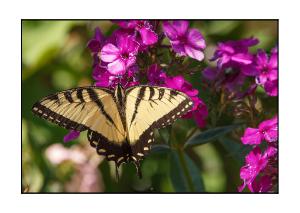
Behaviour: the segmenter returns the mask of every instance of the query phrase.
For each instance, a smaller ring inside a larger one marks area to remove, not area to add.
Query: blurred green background
[[[108,36],[117,26],[109,21],[42,21],[22,20],[22,191],[29,192],[171,192],[182,191],[173,185],[176,169],[172,163],[172,157],[159,151],[149,154],[142,163],[143,179],[139,180],[136,175],[134,166],[130,164],[122,165],[120,182],[116,181],[114,164],[105,160],[96,154],[95,150],[88,143],[85,132],[81,134],[80,138],[68,143],[63,143],[63,137],[68,131],[39,118],[34,116],[31,112],[32,105],[43,97],[61,90],[79,86],[93,85],[92,72],[92,58],[86,44],[93,36],[95,27],[99,27]],[[189,155],[198,169],[195,175],[203,177],[203,184],[206,192],[237,192],[237,186],[241,184],[239,177],[239,169],[243,162],[244,153],[240,151],[240,145],[237,136],[233,146],[226,142],[234,137],[225,137],[213,143],[208,143],[188,150]],[[254,49],[263,48],[269,51],[277,42],[277,21],[191,21],[191,26],[200,29],[208,44],[205,63],[209,63],[207,59],[211,57],[217,42],[232,40],[253,36],[259,38],[260,42]],[[270,102],[271,111],[277,111],[277,98]],[[191,81],[199,81],[194,76]],[[188,122],[187,126],[192,125],[187,121],[178,122]],[[205,102],[205,93],[203,98]]]

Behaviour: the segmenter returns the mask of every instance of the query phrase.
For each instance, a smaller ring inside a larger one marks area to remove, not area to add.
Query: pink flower
[[[217,50],[216,50],[212,59],[211,58],[212,61],[217,60],[217,66],[220,68],[228,68],[226,67],[240,68],[245,75],[249,76],[253,76],[257,74],[257,72],[254,66],[252,66],[253,61],[253,57],[251,53],[249,53],[248,48],[255,45],[259,43],[258,39],[252,38],[247,38],[249,39],[244,39],[236,41],[229,41],[223,42],[218,44]]]
[[[261,141],[266,140],[266,141],[271,143],[278,140],[278,119],[276,115],[275,117],[269,120],[266,120],[261,123],[260,122],[259,128],[247,128],[245,131],[244,135],[241,139],[243,143],[243,144],[247,144],[256,145],[261,143]]]
[[[163,29],[165,34],[170,40],[173,50],[181,56],[188,56],[195,59],[201,62],[204,58],[203,50],[206,46],[205,41],[202,35],[197,29],[192,29],[194,28],[189,29],[189,22],[187,21],[174,21],[170,23],[169,21],[164,21],[163,24]]]
[[[117,76],[112,74],[105,69],[100,68],[96,69],[94,69],[93,76],[93,77],[96,81],[95,85],[99,87],[107,87],[114,88],[117,84],[121,84],[123,88],[127,88],[131,86],[134,86],[139,84],[139,82],[137,78],[138,68],[137,66],[130,66],[132,67],[128,68],[127,72],[121,76]]]
[[[278,96],[278,79],[270,81],[268,81],[264,84],[264,88],[266,92],[269,96]]]
[[[46,156],[50,162],[57,165],[58,164],[62,163],[63,161],[70,160],[78,164],[82,164],[87,160],[85,155],[82,151],[77,148],[75,148],[69,149],[60,144],[53,144],[47,148],[45,153],[46,155]]]
[[[239,93],[239,89],[240,91],[242,87],[246,78],[246,76],[240,70],[236,69],[229,68],[225,69],[221,69],[217,67],[208,67],[203,70],[202,75],[203,76],[205,80],[215,82],[215,86],[219,87],[223,87],[225,88],[230,92],[232,92]]]
[[[273,186],[272,181],[272,177],[268,175],[264,175],[266,176],[263,176],[259,178],[258,178],[253,182],[252,186],[253,192],[263,193],[270,192]]]
[[[111,74],[116,75],[123,75],[129,67],[135,64],[136,60],[136,56],[138,52],[139,44],[132,38],[134,37],[123,35],[124,34],[119,34],[116,38],[116,47],[114,44],[110,43],[106,44],[101,50],[101,55],[100,57],[103,62],[107,62],[107,69]]]
[[[74,140],[79,137],[80,133],[81,132],[77,131],[71,130],[68,134],[64,136],[64,142],[68,142],[72,140]]]
[[[155,85],[159,85],[164,83],[166,78],[167,78],[166,73],[162,70],[158,64],[153,64],[148,68],[147,73],[147,77],[150,84]]]
[[[150,23],[149,21],[139,20],[133,20],[129,21],[119,21],[115,22],[122,28],[125,29],[129,29],[134,30],[140,35],[141,39],[141,45],[151,45],[155,44],[158,40],[158,38],[157,34],[153,31],[153,27]],[[135,31],[134,34],[136,34]]]
[[[200,128],[203,128],[206,124],[205,120],[208,116],[208,112],[207,108],[205,104],[198,96],[199,91],[198,90],[193,88],[191,84],[185,80],[182,76],[178,75],[180,76],[171,77],[167,77],[165,80],[165,86],[174,89],[181,91],[188,95],[192,100],[194,102],[194,106],[193,107],[184,117],[190,119],[190,118],[194,118],[197,124]]]
[[[255,147],[246,157],[246,165],[241,168],[240,172],[240,176],[243,181],[244,181],[243,185],[238,188],[239,192],[243,191],[243,190],[247,184],[250,191],[253,192],[255,191],[252,185],[259,173],[265,169],[267,165],[270,158],[274,156],[277,152],[276,148],[270,146],[266,149],[264,153],[262,154],[260,149],[259,147]]]
[[[277,78],[278,68],[277,55],[277,51],[272,50],[274,51],[271,54],[270,58],[269,60],[268,56],[265,51],[261,50],[258,50],[258,54],[257,52],[255,63],[256,63],[256,68],[259,72],[258,77],[257,75],[256,80],[257,84],[263,85],[268,81],[276,80],[278,77]]]
[[[277,48],[273,48],[271,51],[270,59],[264,50],[259,50],[256,56],[256,69],[257,69],[259,73],[257,77],[256,78],[256,83],[263,86],[266,92],[269,96],[277,96],[278,94],[278,52]]]
[[[93,53],[98,53],[101,49],[104,44],[105,40],[105,38],[103,34],[99,28],[98,27],[95,29],[95,33],[93,38],[88,42],[87,46],[91,51]]]

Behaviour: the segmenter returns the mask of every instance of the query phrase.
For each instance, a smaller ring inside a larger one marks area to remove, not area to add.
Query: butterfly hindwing
[[[129,88],[126,92],[126,99],[125,108],[127,132],[127,137],[130,144],[133,148],[135,156],[143,155],[148,152],[149,144],[153,142],[153,130],[157,128],[161,128],[171,124],[191,109],[193,105],[193,103],[187,95],[179,91],[168,88],[148,86],[136,86],[138,87]]]

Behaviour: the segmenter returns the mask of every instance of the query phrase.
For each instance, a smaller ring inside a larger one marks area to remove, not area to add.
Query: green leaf
[[[172,184],[176,192],[187,192],[189,191],[187,183],[185,179],[184,172],[180,164],[178,153],[174,152],[172,152],[170,156],[170,176]]]
[[[170,146],[169,146],[166,144],[156,144],[158,145],[153,145],[151,149],[151,153],[162,153],[166,154],[170,152],[171,150]]]
[[[210,142],[224,135],[241,126],[241,124],[235,124],[233,125],[225,126],[207,130],[208,131],[201,132],[192,137],[192,138],[185,143],[184,147],[186,148],[191,146],[200,145]]]
[[[218,139],[219,143],[224,147],[229,154],[231,156],[239,163],[239,167],[243,165],[246,154],[248,154],[251,148],[248,146],[243,145],[240,141],[236,141],[230,138],[226,137],[223,137]]]
[[[192,178],[192,181],[194,185],[196,193],[197,192],[204,192],[204,185],[203,180],[200,169],[199,169],[195,163],[188,155],[184,154],[185,160],[187,163],[190,174]]]
[[[176,192],[202,192],[204,191],[204,187],[202,178],[200,170],[198,168],[189,156],[184,153],[178,153],[177,151],[173,150],[170,155],[170,176],[172,184]]]

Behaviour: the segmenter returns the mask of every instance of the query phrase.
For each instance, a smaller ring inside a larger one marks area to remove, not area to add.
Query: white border
[[[191,1],[185,0],[168,2],[164,1],[123,1],[119,2],[111,1],[81,1],[77,2],[57,0],[47,1],[36,1],[2,1],[0,6],[1,22],[1,37],[0,41],[1,57],[1,101],[0,105],[1,119],[1,138],[0,159],[1,166],[0,185],[1,199],[0,212],[10,211],[37,212],[94,212],[157,212],[161,211],[196,212],[213,212],[217,210],[221,212],[253,212],[258,210],[271,212],[284,211],[290,209],[296,212],[300,209],[297,201],[300,177],[299,172],[299,124],[295,121],[299,121],[299,52],[299,14],[296,3],[286,1],[281,4],[271,1],[254,0],[245,2],[228,0],[224,1]],[[109,18],[195,18],[199,19],[208,18],[280,18],[280,43],[279,47],[280,61],[280,111],[279,115],[280,135],[280,195],[268,195],[228,195],[224,194],[220,195],[164,195],[65,195],[61,194],[47,195],[20,195],[20,188],[21,177],[20,172],[21,116],[20,112],[21,80],[20,70],[21,56],[20,52],[21,18]]]

